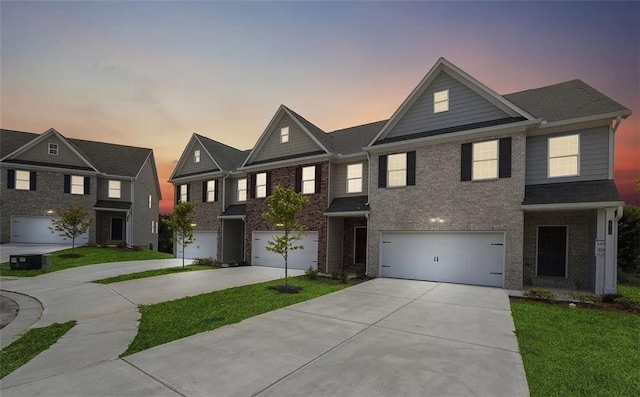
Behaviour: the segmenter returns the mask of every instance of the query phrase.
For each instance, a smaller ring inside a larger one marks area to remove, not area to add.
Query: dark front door
[[[114,241],[121,241],[123,240],[124,232],[124,220],[123,218],[119,218],[113,217],[115,218],[111,218],[111,240]]]
[[[566,277],[567,226],[540,226],[538,230],[538,252],[537,275],[543,276]]]
[[[356,227],[355,232],[354,263],[357,264],[362,264],[366,263],[367,245],[367,229],[364,227]]]

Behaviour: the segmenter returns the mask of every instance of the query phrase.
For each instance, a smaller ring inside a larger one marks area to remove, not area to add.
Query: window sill
[[[406,186],[408,185],[403,185],[401,186],[386,186],[386,189],[400,189],[408,187]]]
[[[500,179],[499,177],[493,177],[493,178],[475,179],[474,179],[470,181],[474,183],[483,182],[496,181]],[[505,179],[504,177],[503,179]]]
[[[548,175],[547,178],[548,179],[556,179],[563,178],[574,177],[578,177],[581,175],[579,174],[573,174],[569,175],[565,175],[553,176]]]

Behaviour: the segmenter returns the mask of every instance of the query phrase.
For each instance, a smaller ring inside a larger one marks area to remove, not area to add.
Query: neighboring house
[[[84,244],[115,244],[123,242],[127,244],[157,250],[158,244],[158,206],[161,195],[153,153],[150,149],[68,138],[53,129],[39,134],[0,129],[1,207],[1,232],[0,239],[2,243],[71,243],[69,239],[50,229],[57,208],[63,209],[72,204],[83,206],[93,217],[89,231],[75,241]]]
[[[326,273],[339,269],[379,276],[474,284],[519,289],[526,285],[588,290],[602,294],[616,291],[617,227],[623,203],[613,181],[613,158],[615,129],[632,112],[579,80],[501,96],[442,57],[388,120],[327,133],[286,107],[280,107],[252,150],[238,166],[225,169],[222,188],[234,192],[238,175],[243,181],[245,205],[225,202],[219,216],[212,212],[213,218],[224,220],[227,215],[243,221],[243,258],[255,265],[282,266],[282,259],[265,248],[275,229],[261,218],[273,184],[291,187],[309,196],[310,203],[299,215],[308,232],[301,242],[306,249],[292,253],[292,266],[304,269],[312,267]],[[229,238],[222,227],[217,239],[236,246],[239,229]],[[211,215],[200,212],[198,223]],[[217,257],[226,262],[224,253]]]

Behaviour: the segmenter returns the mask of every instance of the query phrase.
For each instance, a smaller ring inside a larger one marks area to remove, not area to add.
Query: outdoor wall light
[[[49,214],[53,214],[54,212],[54,211],[50,209],[51,210],[49,210],[45,213]]]
[[[433,223],[443,223],[445,222],[444,219],[442,219],[438,217],[436,218],[430,218],[430,222]]]
[[[193,223],[189,226],[194,227],[198,226],[197,225],[196,223]]]

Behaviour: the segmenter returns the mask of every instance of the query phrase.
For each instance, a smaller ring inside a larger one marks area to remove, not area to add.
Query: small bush
[[[218,267],[218,268],[222,266],[222,262],[220,260],[216,259],[212,261],[212,266],[214,267]]]
[[[122,241],[118,242],[116,246],[121,249],[127,248],[127,246],[126,242]]]
[[[554,300],[556,299],[556,295],[551,291],[547,289],[541,288],[531,288],[531,289],[527,291],[522,295],[529,298],[548,300]]]
[[[576,301],[583,303],[597,303],[601,302],[601,298],[591,293],[585,292],[576,291],[572,291],[568,293],[569,298]]]
[[[143,251],[144,249],[142,247],[135,245],[134,245],[130,248],[134,251]]]
[[[194,265],[205,266],[209,266],[213,267],[214,265],[214,260],[211,258],[195,258],[193,259],[193,263]]]
[[[630,275],[625,272],[624,272],[622,268],[618,268],[617,279],[618,284],[625,284],[629,283],[630,279],[631,279]]]
[[[228,266],[231,267],[237,267],[238,265],[239,264],[235,261],[230,261],[229,263],[228,261]]]
[[[640,313],[640,301],[633,299],[633,298],[621,296],[621,297],[615,299],[615,303],[619,304],[626,310],[628,310]]]
[[[335,270],[331,272],[331,277],[333,280],[337,280],[343,283],[347,283],[348,281],[348,273],[344,270]]]
[[[318,277],[318,271],[314,269],[310,266],[305,272],[305,276],[309,279],[312,280],[316,280]]]
[[[602,296],[602,302],[607,303],[615,303],[616,300],[623,297],[621,296],[623,295],[615,293],[613,294],[606,294]]]
[[[358,268],[357,272],[356,273],[356,277],[359,279],[365,280],[367,277],[366,273],[366,269],[364,268]]]

